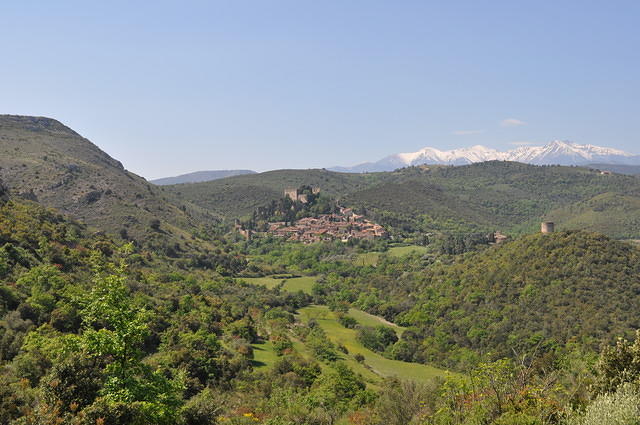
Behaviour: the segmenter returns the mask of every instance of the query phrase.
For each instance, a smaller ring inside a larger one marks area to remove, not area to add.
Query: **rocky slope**
[[[171,196],[142,178],[124,169],[121,163],[108,155],[91,142],[60,122],[49,118],[22,116],[0,115],[0,177],[13,194],[57,209],[101,230],[120,235],[124,239],[131,239],[157,244],[164,244],[185,238],[204,221],[207,214],[184,202],[176,203]],[[156,231],[149,232],[151,225]]]

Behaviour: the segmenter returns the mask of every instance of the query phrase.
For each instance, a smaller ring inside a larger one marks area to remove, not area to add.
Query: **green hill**
[[[640,318],[635,314],[640,308],[640,249],[628,243],[615,241],[599,234],[583,232],[560,232],[553,234],[534,234],[469,255],[450,265],[438,265],[425,269],[416,288],[417,299],[413,307],[395,318],[399,324],[416,327],[422,336],[418,344],[415,334],[405,342],[414,345],[415,354],[444,365],[462,361],[471,353],[489,353],[493,356],[509,356],[513,351],[531,350],[540,342],[546,350],[572,342],[584,343],[596,350],[600,343],[611,340],[620,335],[629,335],[640,326]]]
[[[57,121],[48,118],[2,115],[0,119],[0,176],[13,194],[53,207],[103,231],[121,235],[123,239],[134,239],[154,246],[174,244],[191,237],[191,233],[202,223],[215,219],[211,214],[185,202],[175,202],[170,195],[136,175],[124,169],[121,163],[112,158],[89,141]]]
[[[249,216],[257,207],[266,205],[272,201],[281,198],[285,188],[307,185],[320,187],[324,193],[338,198],[343,194],[359,190],[378,180],[380,176],[374,175],[363,175],[329,172],[331,171],[311,169],[312,170],[278,170],[256,174],[236,176],[214,181],[198,183],[166,186],[164,187],[180,199],[190,201],[217,214],[232,218]]]
[[[599,171],[586,168],[554,166],[538,166],[509,162],[493,161],[457,167],[411,167],[387,173],[344,174],[322,170],[283,170],[228,178],[220,181],[183,185],[167,186],[168,190],[178,198],[228,218],[245,217],[251,214],[255,209],[281,197],[284,188],[303,185],[319,186],[325,194],[340,200],[341,205],[354,207],[398,233],[427,232],[471,232],[499,230],[515,233],[532,232],[545,217],[553,211],[586,201],[601,194],[611,193],[623,196],[630,202],[640,199],[640,180],[633,176],[617,175],[601,175]],[[589,230],[603,230],[611,236],[623,238],[640,238],[640,224],[613,221],[606,229],[601,226],[585,227]],[[556,217],[560,225],[572,226],[572,217],[560,214]]]
[[[586,200],[575,203],[552,211],[546,216],[547,220],[560,223],[559,230],[574,229],[586,229],[606,234],[614,238],[623,239],[631,237],[637,238],[636,228],[640,227],[640,198],[616,193],[607,192]]]

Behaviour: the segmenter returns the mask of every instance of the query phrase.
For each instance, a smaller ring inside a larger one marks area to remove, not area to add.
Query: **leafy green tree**
[[[625,383],[640,383],[640,331],[636,332],[636,340],[632,342],[622,338],[618,339],[616,345],[607,347],[603,350],[597,365],[597,372],[598,378],[594,388],[597,393],[601,393],[614,392],[621,385]]]
[[[151,314],[144,309],[139,309],[134,306],[126,284],[125,266],[122,264],[113,268],[113,274],[107,274],[102,271],[97,272],[94,287],[89,297],[88,303],[81,313],[83,325],[83,339],[84,347],[91,356],[111,359],[105,371],[108,377],[106,383],[106,392],[111,395],[117,400],[128,401],[139,398],[138,390],[139,382],[135,377],[141,373],[143,353],[140,348],[148,331],[148,324]]]
[[[362,327],[358,329],[357,338],[363,345],[373,351],[384,352],[387,347],[397,342],[398,338],[394,330],[386,326],[381,325],[374,328],[372,327]]]
[[[40,265],[32,268],[21,276],[17,282],[18,287],[26,291],[30,294],[26,301],[36,312],[37,318],[40,322],[48,320],[49,316],[56,306],[56,303],[60,297],[60,292],[64,288],[66,281],[61,273],[55,266],[49,265]]]
[[[101,264],[99,257],[94,256],[94,265],[96,273],[94,287],[89,296],[85,307],[81,312],[83,327],[81,346],[89,356],[107,362],[104,370],[105,380],[101,393],[107,405],[129,404],[134,403],[145,412],[144,417],[153,417],[157,423],[169,423],[174,419],[180,404],[179,393],[181,389],[181,382],[169,381],[160,371],[154,371],[142,362],[143,354],[141,347],[145,337],[149,331],[148,324],[151,318],[151,313],[135,304],[126,285],[126,264],[122,260],[119,265]],[[126,245],[123,251],[125,255],[131,252],[131,245]]]
[[[330,369],[322,374],[314,383],[311,394],[312,400],[322,406],[332,406],[336,407],[340,410],[344,410],[359,396],[365,391],[365,384],[361,376],[358,375],[346,365],[344,363],[338,362]]]

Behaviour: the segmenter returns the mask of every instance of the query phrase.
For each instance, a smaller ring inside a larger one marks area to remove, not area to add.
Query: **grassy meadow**
[[[290,292],[296,292],[301,291],[310,294],[313,286],[317,279],[317,277],[313,276],[287,277],[280,277],[266,276],[268,277],[241,278],[248,283],[264,286],[268,288],[273,288],[284,281],[283,290]]]

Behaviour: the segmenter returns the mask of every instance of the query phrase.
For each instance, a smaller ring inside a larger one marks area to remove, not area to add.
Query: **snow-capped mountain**
[[[615,149],[556,140],[543,146],[524,146],[504,152],[478,145],[472,147],[443,151],[433,148],[427,147],[415,152],[394,154],[375,162],[365,163],[350,167],[335,167],[330,170],[346,172],[358,172],[391,171],[395,169],[408,166],[428,164],[459,165],[495,160],[513,161],[541,165],[585,165],[594,163],[605,164],[615,164],[640,165],[640,155],[636,155]]]

